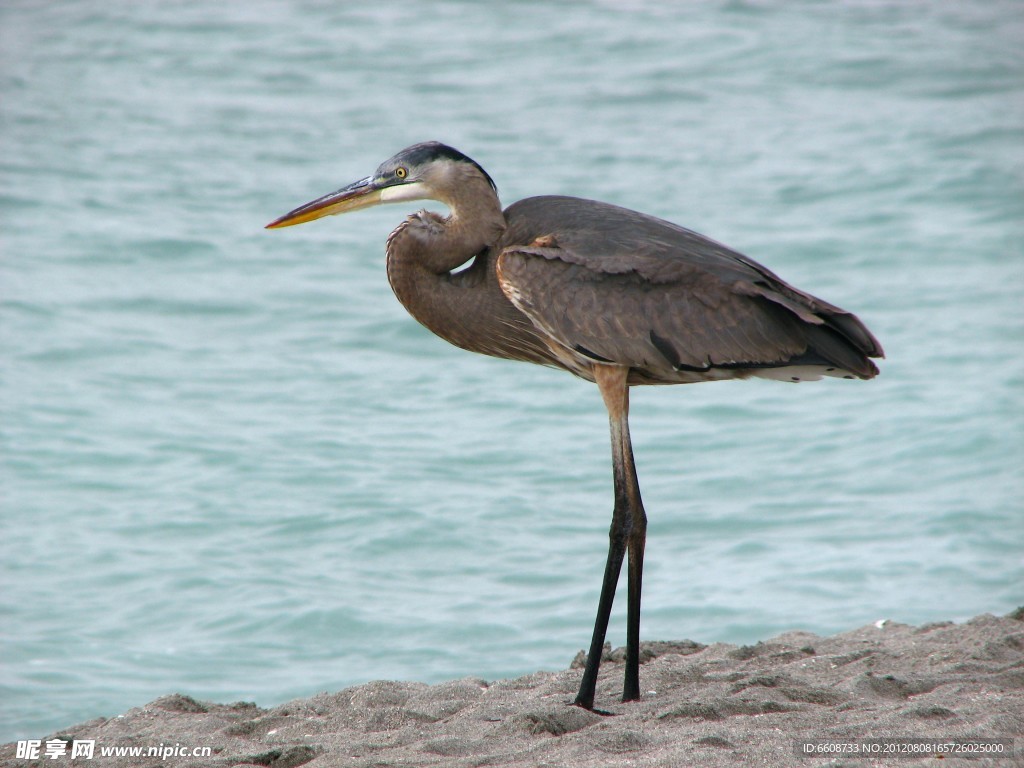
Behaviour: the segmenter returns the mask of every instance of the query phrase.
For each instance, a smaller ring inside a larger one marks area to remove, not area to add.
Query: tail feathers
[[[828,318],[828,324],[805,326],[808,344],[807,352],[801,357],[808,360],[817,358],[830,365],[848,372],[861,379],[870,379],[878,375],[879,370],[869,358],[882,356],[881,346],[860,322],[850,315]],[[835,319],[841,319],[843,323],[835,323]]]
[[[878,374],[878,368],[867,358],[882,358],[884,354],[881,344],[856,316],[836,306],[780,282],[771,285],[762,280],[751,283],[743,282],[737,283],[737,290],[747,295],[758,296],[786,309],[802,322],[808,341],[808,351],[800,357],[812,360],[818,357],[828,364],[839,366],[860,378],[871,378]]]
[[[826,322],[853,343],[856,348],[868,357],[884,358],[885,354],[880,343],[861,321],[854,315],[844,312],[827,315]]]

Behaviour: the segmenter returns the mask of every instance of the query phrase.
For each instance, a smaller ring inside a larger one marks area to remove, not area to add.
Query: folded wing
[[[569,354],[631,367],[638,381],[669,383],[754,375],[797,381],[824,375],[870,378],[879,372],[869,358],[883,355],[879,343],[854,315],[792,287],[760,265],[721,244],[669,222],[606,204],[569,198],[527,198],[506,210],[510,238],[524,244],[508,244],[498,256],[496,268],[502,291],[551,342]]]

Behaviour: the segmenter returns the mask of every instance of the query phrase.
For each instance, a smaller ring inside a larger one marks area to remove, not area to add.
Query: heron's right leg
[[[580,688],[575,703],[584,708],[593,709],[598,673],[617,583],[636,516],[635,503],[638,499],[628,432],[627,418],[628,414],[628,367],[594,364],[595,380],[599,387],[608,410],[611,433],[615,499],[612,522],[609,534],[609,548],[592,640]],[[639,579],[630,587],[639,593]],[[639,599],[635,607],[639,619]],[[633,602],[631,593],[631,610]]]
[[[575,703],[587,709],[593,709],[598,673],[617,584],[626,551],[627,541],[632,521],[629,511],[619,501],[619,494],[617,493],[612,522],[609,534],[609,548],[592,639],[581,684]]]

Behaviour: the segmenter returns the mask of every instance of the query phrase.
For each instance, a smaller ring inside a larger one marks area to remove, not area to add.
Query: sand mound
[[[795,631],[752,646],[645,643],[646,661],[641,669],[642,701],[619,704],[622,668],[612,652],[602,668],[597,704],[610,713],[602,716],[570,705],[581,675],[577,669],[498,681],[466,679],[435,685],[379,681],[262,710],[251,703],[214,704],[179,695],[167,696],[115,718],[90,721],[44,738],[38,760],[17,759],[13,743],[0,749],[0,765],[203,766],[535,766],[802,766],[914,765],[920,763],[883,752],[894,739],[925,738],[941,741],[971,737],[1016,738],[1016,754],[962,761],[971,767],[1024,765],[1024,611],[1006,617],[980,616],[963,624],[942,623],[916,627],[886,622],[827,638]],[[823,739],[846,744],[872,738],[884,740],[870,758],[830,754],[798,755],[798,743]],[[45,758],[45,739],[95,740],[93,761]],[[101,757],[100,748],[138,747],[144,750],[158,745],[183,751],[210,746],[211,756]],[[950,753],[941,764],[959,766],[962,760]]]

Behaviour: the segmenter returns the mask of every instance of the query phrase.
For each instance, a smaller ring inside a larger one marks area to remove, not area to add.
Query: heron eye
[[[403,167],[398,167],[395,171],[395,176],[400,179],[404,179],[407,177],[408,173],[407,169]]]

